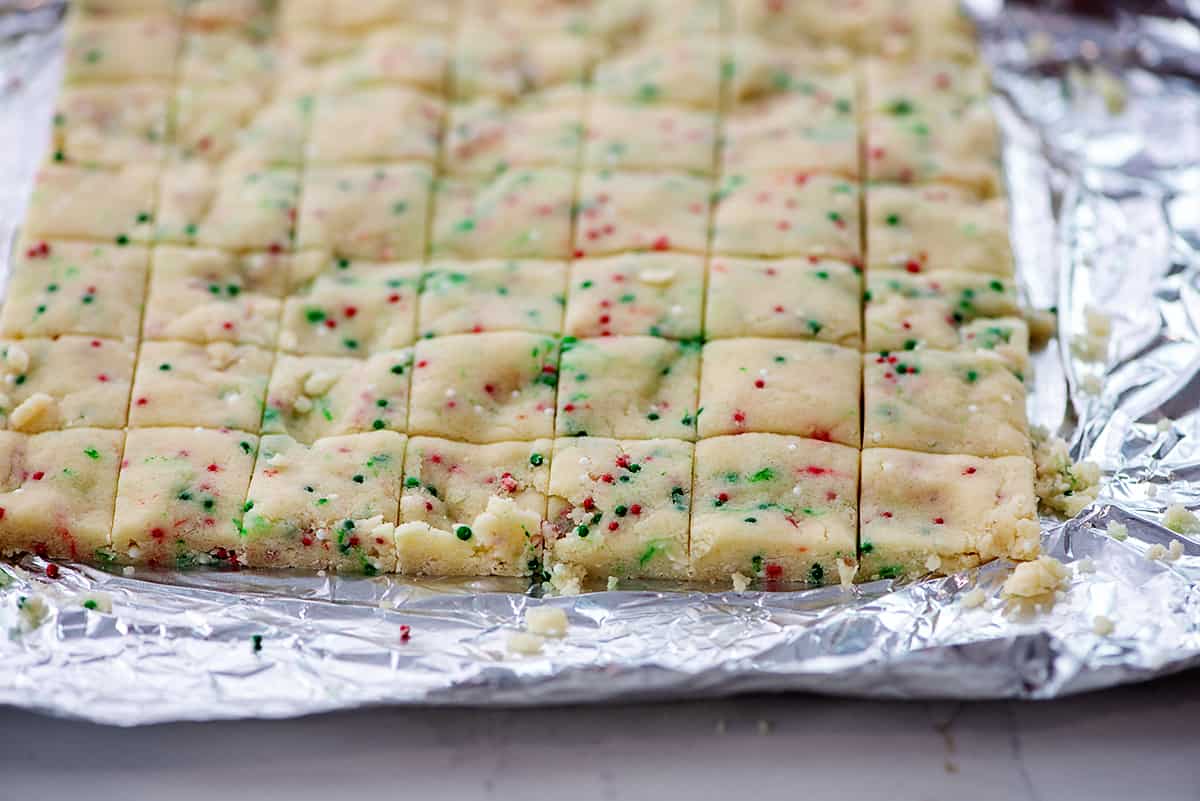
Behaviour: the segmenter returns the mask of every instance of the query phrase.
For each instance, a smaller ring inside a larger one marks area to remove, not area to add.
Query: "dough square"
[[[478,445],[426,437],[414,437],[409,441],[405,456],[404,487],[400,505],[401,523],[396,530],[397,572],[410,575],[480,575],[529,576],[539,565],[553,442],[548,439]]]
[[[597,100],[591,106],[587,120],[584,165],[585,170],[670,170],[709,175],[713,173],[717,130],[717,116],[713,112]]]
[[[152,237],[157,182],[161,171],[157,164],[128,164],[115,168],[90,167],[63,163],[44,164],[37,172],[23,228],[25,237],[31,240],[60,237],[122,244],[148,242]]]
[[[1001,357],[985,352],[974,353],[921,350],[909,352],[864,354],[864,443],[869,447],[899,448],[930,453],[953,453],[983,456],[1030,456],[1029,426],[1025,415],[1025,388]]]
[[[584,173],[579,192],[579,221],[575,235],[575,253],[577,258],[598,256],[629,250],[679,251],[704,253],[707,247],[710,192],[709,182],[705,179],[681,173],[661,172],[643,173],[601,171]]]
[[[145,83],[139,84],[65,86],[59,96],[53,121],[52,144],[55,160],[90,165],[119,165],[127,163],[152,163],[161,160],[165,152],[168,101],[169,91],[164,85]]]
[[[436,160],[445,110],[443,101],[404,87],[379,86],[336,93],[323,93],[317,97],[307,149],[307,162],[316,165],[385,162],[412,160],[432,163]]]
[[[451,73],[452,77],[451,97],[458,102],[485,96],[500,98],[511,102],[530,93],[541,92],[553,87],[581,86],[596,55],[595,46],[588,40],[571,34],[548,32],[530,36],[527,27],[509,24],[489,24],[482,21],[467,19],[460,27],[452,59]]]
[[[332,269],[318,276],[308,287],[293,294],[284,301],[279,346],[281,350],[295,353],[317,355],[360,356],[410,345],[414,341],[420,266],[415,264],[372,264],[352,261],[347,268],[341,268],[338,260]]]
[[[654,41],[601,61],[595,66],[592,90],[597,98],[650,105],[664,105],[717,111],[720,102],[721,44],[716,37],[699,36],[662,42]]]
[[[629,578],[682,579],[688,576],[688,532],[694,446],[689,442],[666,439],[624,441],[597,437],[576,437],[556,440],[551,468],[545,560],[547,568],[560,564],[583,570],[588,578],[602,580],[606,577]]]
[[[558,436],[587,436],[626,439],[695,439],[700,359],[698,343],[677,342],[656,337],[626,336],[578,340],[564,339],[560,368],[556,430]]]
[[[268,168],[232,165],[227,169],[197,161],[171,163],[164,171],[160,185],[156,232],[157,242],[239,250],[289,251],[292,246],[296,208],[299,198],[300,178],[298,170],[290,168]]]
[[[452,334],[512,330],[549,334],[556,334],[561,331],[568,265],[555,261],[511,260],[493,259],[473,262],[437,261],[430,263],[422,279],[419,315],[421,336],[428,337]]]
[[[861,305],[862,291],[861,270],[837,260],[816,258],[764,260],[717,256],[710,261],[704,336],[710,340],[750,337],[771,337],[818,340],[857,349],[861,343]]]
[[[114,16],[91,14],[77,10],[69,15],[65,36],[64,84],[95,82],[118,83],[140,81],[171,81],[174,74],[177,55],[180,48],[180,28],[178,18],[165,14]]]
[[[410,348],[376,354],[365,360],[338,357],[278,355],[272,368],[262,426],[263,432],[284,434],[303,442],[313,442],[324,437],[381,430],[406,431],[413,356]]]
[[[445,33],[401,24],[373,30],[361,38],[354,38],[349,50],[325,61],[320,68],[319,86],[328,91],[344,91],[371,86],[410,87],[435,96],[444,96],[448,81],[447,70],[450,58],[450,43]]]
[[[472,335],[458,335],[419,340],[415,348],[415,360],[409,418],[409,432],[478,443],[545,438],[553,435],[558,356],[558,344],[555,338],[523,332],[496,332]]]
[[[911,273],[950,270],[1008,277],[1014,274],[1014,263],[1009,231],[1008,203],[1001,197],[980,200],[973,192],[950,185],[907,186],[879,184],[869,187],[866,198],[867,216],[866,226],[868,270],[903,270]]]
[[[861,363],[859,352],[826,343],[750,338],[713,341],[704,346],[701,373],[699,433],[703,439],[723,434],[758,433],[788,434],[858,447],[860,438],[859,418]]]
[[[0,316],[0,335],[12,337],[51,337],[66,334],[79,334],[125,339],[137,338],[148,260],[148,249],[138,246],[122,246],[53,240],[29,240],[18,246],[4,304]]]
[[[951,351],[960,345],[963,325],[980,318],[1019,317],[1021,313],[1015,285],[1009,280],[971,273],[944,271],[911,274],[892,271],[880,271],[867,273],[865,324],[865,348],[869,351],[900,351],[924,347]]]
[[[284,97],[265,100],[255,88],[243,85],[184,85],[177,87],[173,101],[174,137],[172,152],[175,162],[201,161],[230,170],[247,170],[266,167],[299,167],[303,161],[305,140],[311,116],[311,103],[306,100]]]
[[[387,26],[408,25],[434,29],[446,28],[452,24],[456,4],[447,2],[429,2],[425,0],[357,0],[353,3],[347,3],[342,0],[288,0],[281,5],[279,23],[282,30],[289,32],[298,29],[324,29],[361,36],[376,28]]]
[[[648,335],[683,340],[697,339],[700,335],[704,288],[704,258],[698,255],[678,253],[628,253],[610,257],[581,259],[572,262],[566,309],[565,334],[581,337]]]
[[[1013,456],[990,458],[962,455],[930,454],[883,448],[870,448],[862,452],[860,562],[863,579],[913,579],[932,572],[949,574],[1000,557],[1028,560],[1037,554],[1040,538],[1034,487],[1035,466],[1028,458]]]
[[[419,259],[425,256],[427,215],[432,177],[431,167],[423,164],[393,164],[395,165],[316,167],[306,171],[298,232],[298,248],[325,250],[338,257],[376,261],[389,261]]]
[[[252,567],[304,567],[374,575],[395,570],[396,558],[393,534],[398,512],[406,437],[389,430],[324,438],[308,446],[283,435],[264,435],[248,493],[244,523],[245,561]]]
[[[177,87],[201,88],[242,87],[252,90],[260,97],[264,98],[271,94],[275,82],[279,79],[282,63],[277,45],[263,36],[257,29],[222,27],[210,29],[189,29],[184,31],[176,81]]]
[[[987,103],[991,94],[991,83],[988,70],[983,64],[932,60],[901,62],[891,59],[872,58],[866,60],[863,67],[864,83],[868,91],[868,113],[902,116],[913,114],[921,116],[958,113],[974,105]]]
[[[29,433],[68,428],[121,428],[126,424],[135,350],[133,343],[80,336],[63,336],[51,339],[0,340],[0,372],[3,378],[0,426]]]
[[[753,34],[739,33],[730,38],[723,66],[728,108],[735,111],[744,106],[752,107],[764,100],[789,98],[807,99],[814,113],[825,114],[831,111],[852,115],[857,105],[854,75],[856,61],[852,53],[844,47],[835,44],[806,41],[802,37],[781,47]]]
[[[1000,134],[990,107],[985,102],[970,106],[958,113],[921,115],[897,112],[870,114],[866,128],[866,177],[870,183],[885,182],[908,184],[923,184],[937,182],[960,184],[984,195],[992,196],[1004,193],[1004,181],[1001,171]]]
[[[571,255],[571,218],[575,177],[570,171],[553,168],[522,168],[510,169],[492,177],[451,178],[439,180],[434,196],[435,212],[433,218],[432,251],[435,258],[505,258],[566,259]]]
[[[11,555],[26,551],[49,557],[111,562],[109,547],[118,472],[125,435],[124,431],[78,428],[30,435],[6,431],[0,432],[0,510],[0,554]]]
[[[446,172],[456,175],[491,175],[513,167],[552,167],[571,170],[578,164],[583,128],[583,91],[575,85],[568,85],[536,93],[530,93],[514,103],[490,96],[450,106],[442,163]]]
[[[153,250],[147,302],[143,322],[143,337],[148,340],[171,340],[204,343],[223,341],[273,348],[277,339],[282,302],[291,256],[271,253],[235,253],[227,251],[162,245]]]
[[[263,412],[264,397],[273,359],[273,353],[251,346],[219,342],[206,345],[177,342],[147,342],[142,343],[135,373],[129,419],[130,427],[197,426],[212,428],[230,428],[257,433]]]
[[[156,567],[188,567],[211,564],[237,565],[240,561],[241,533],[246,494],[259,442],[258,437],[241,431],[188,428],[131,429],[128,433],[118,484],[111,542],[112,560]]]
[[[845,446],[789,436],[750,433],[702,440],[697,444],[691,527],[690,560],[692,579],[726,583],[734,572],[773,581],[809,583],[815,585],[838,583],[841,571],[856,564],[859,451]]]
[[[957,349],[968,351],[979,351],[992,353],[1001,358],[1022,382],[1029,371],[1030,335],[1028,324],[1023,319],[1015,317],[1003,317],[1001,318],[981,318],[963,324],[958,330],[960,341]]]
[[[725,175],[717,192],[712,250],[715,254],[772,257],[813,255],[861,264],[861,248],[859,238],[859,189],[854,182],[840,177],[802,172],[776,170],[739,172]]]
[[[722,152],[722,168],[725,173],[737,173],[748,170],[792,170],[829,172],[857,180],[860,175],[858,147],[858,128],[853,113],[840,111],[842,99],[820,94],[818,98],[785,96],[743,105],[725,119]],[[828,110],[813,107],[820,103],[829,103]]]

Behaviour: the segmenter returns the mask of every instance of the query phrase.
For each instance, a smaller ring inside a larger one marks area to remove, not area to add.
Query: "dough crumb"
[[[1005,582],[1002,589],[1002,596],[1008,599],[1030,600],[1039,599],[1047,599],[1060,589],[1067,585],[1068,573],[1066,566],[1057,559],[1047,556],[1042,556],[1035,560],[1019,564]]]
[[[1115,630],[1115,623],[1109,617],[1102,615],[1094,616],[1092,628],[1094,633],[1100,636],[1108,636]]]
[[[607,579],[606,589],[609,591],[614,591],[618,589],[619,583],[619,579],[614,576],[609,576]]]
[[[507,641],[507,650],[511,653],[523,655],[532,655],[540,653],[543,648],[545,640],[542,636],[524,631],[517,631],[509,634]]]
[[[1166,511],[1163,523],[1170,530],[1180,534],[1194,533],[1200,530],[1200,518],[1181,504],[1172,504]]]
[[[1157,431],[1161,433],[1165,433],[1172,430],[1175,422],[1169,418],[1165,417],[1159,419],[1156,424]]]
[[[527,632],[545,637],[561,638],[566,636],[569,624],[567,615],[563,609],[555,607],[534,607],[526,610],[525,621]]]
[[[1084,361],[1097,362],[1105,360],[1112,330],[1112,320],[1108,315],[1088,306],[1084,311],[1086,328],[1085,335],[1073,339],[1071,348],[1077,357]]]
[[[1094,501],[1099,490],[1100,471],[1098,465],[1089,461],[1075,462],[1071,460],[1066,442],[1061,438],[1051,435],[1045,428],[1037,427],[1033,430],[1034,458],[1036,469],[1035,490],[1044,507],[1070,517],[1075,516]]]
[[[9,422],[12,429],[18,431],[30,431],[36,428],[43,428],[52,427],[54,423],[59,417],[59,409],[57,401],[51,396],[45,393],[37,392],[28,397],[10,413]]]
[[[1080,386],[1085,393],[1091,395],[1101,395],[1103,388],[1103,383],[1100,377],[1094,374],[1088,374],[1082,380]]]
[[[1144,555],[1146,559],[1153,561],[1165,560],[1168,552],[1166,548],[1160,544],[1156,543],[1149,546]]]
[[[1128,528],[1125,524],[1115,521],[1109,521],[1106,530],[1106,534],[1111,538],[1118,541],[1125,541],[1128,537]]]
[[[854,579],[859,569],[858,561],[847,557],[838,560],[836,564],[839,575],[839,582],[842,587],[849,588],[853,586]]]
[[[1168,547],[1167,560],[1170,561],[1176,561],[1184,555],[1184,546],[1182,542],[1178,540],[1173,540]]]
[[[973,609],[982,606],[985,602],[987,597],[983,590],[977,587],[965,594],[962,599],[962,606],[967,609]]]
[[[1039,346],[1053,337],[1056,331],[1057,323],[1057,317],[1054,311],[1038,309],[1026,309],[1022,314],[1029,329],[1029,333],[1032,345]]]
[[[1094,560],[1090,557],[1085,557],[1075,563],[1076,572],[1080,574],[1094,574],[1097,569]]]
[[[584,579],[586,578],[586,571],[578,566],[558,563],[550,569],[549,579],[543,583],[543,590],[548,593],[563,596],[573,596],[581,593]]]
[[[751,577],[746,576],[737,571],[731,575],[732,584],[734,592],[746,592],[752,581]]]
[[[36,629],[46,622],[50,614],[50,605],[40,594],[30,596],[20,596],[17,601],[17,606],[21,631],[27,632]]]
[[[1104,101],[1106,108],[1110,115],[1119,115],[1126,109],[1128,95],[1124,82],[1117,75],[1102,67],[1097,66],[1093,68],[1093,85]]]
[[[761,736],[766,736],[772,733],[774,727],[772,722],[761,718],[756,724],[757,733]]]
[[[125,566],[122,570],[122,574],[127,577],[130,577],[134,575],[136,571],[135,567],[131,566]]]

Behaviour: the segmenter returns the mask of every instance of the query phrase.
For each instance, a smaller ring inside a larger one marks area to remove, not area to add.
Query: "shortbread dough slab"
[[[1040,538],[1034,487],[1034,464],[1027,458],[1014,456],[991,459],[973,456],[930,454],[883,448],[868,448],[862,452],[862,480],[860,552],[860,579],[912,579],[932,572],[949,573],[996,558],[1030,559],[1037,554]]]
[[[121,431],[81,428],[30,435],[6,431],[0,432],[0,535],[0,554],[13,555],[19,552],[33,552],[42,556],[83,561],[112,562],[112,553],[109,547],[118,472],[125,434]]]
[[[405,481],[401,504],[401,522],[396,531],[398,572],[410,575],[482,575],[527,576],[539,565],[553,442],[549,439],[476,445],[428,437],[413,437],[408,444],[405,460]]]
[[[298,567],[374,575],[395,570],[394,528],[397,518],[406,436],[386,430],[321,439],[309,446],[282,435],[264,435],[248,494],[244,524],[244,559],[248,565],[258,567]]]
[[[857,542],[858,450],[840,445],[776,434],[746,434],[701,440],[696,447],[696,480],[693,495],[689,569],[694,580],[726,583],[734,572],[775,582],[837,583],[843,571],[854,568]]]
[[[557,439],[551,470],[548,515],[551,530],[547,533],[545,558],[548,569],[560,564],[583,571],[588,578],[649,578],[682,579],[688,576],[688,527],[694,447],[691,443],[667,439],[628,441],[589,437]]]

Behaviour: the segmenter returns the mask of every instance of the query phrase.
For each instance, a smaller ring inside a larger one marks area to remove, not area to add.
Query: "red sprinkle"
[[[45,571],[46,576],[51,579],[57,579],[60,575],[60,570],[57,564],[51,563],[46,566]]]
[[[754,383],[754,387],[761,389],[765,387],[765,382],[761,379],[757,379]]]
[[[668,236],[659,236],[652,244],[652,249],[658,251],[664,251],[670,249],[670,242]]]
[[[628,508],[631,515],[639,516],[641,512],[641,508],[640,504],[633,504]]]
[[[219,472],[220,468],[216,463],[210,463],[206,468],[208,472]]]
[[[32,474],[32,479],[36,481],[41,481],[44,477],[44,471],[37,471]]]
[[[936,517],[938,518],[934,518],[933,523],[939,525],[943,525],[945,521],[943,517]]]
[[[968,466],[970,467],[965,468],[963,472],[964,475],[972,475],[976,473],[977,469],[972,466]]]
[[[411,630],[410,626],[406,624],[402,624],[400,627],[400,641],[405,643],[410,641],[411,636]]]
[[[608,531],[616,531],[619,527],[619,523],[615,520],[608,523]]]
[[[770,563],[765,566],[765,574],[768,578],[775,579],[781,578],[783,574],[783,570],[782,566],[774,563]]]

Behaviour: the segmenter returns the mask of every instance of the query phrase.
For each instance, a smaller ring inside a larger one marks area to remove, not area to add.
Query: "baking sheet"
[[[0,703],[122,725],[171,720],[290,716],[379,703],[517,705],[710,696],[748,691],[806,690],[832,694],[918,698],[1052,697],[1156,676],[1200,664],[1200,544],[1155,523],[1170,503],[1200,506],[1200,24],[1184,3],[1106,5],[1102,17],[977,1],[986,59],[994,67],[1020,277],[1031,306],[1058,306],[1059,337],[1035,357],[1029,416],[1069,440],[1073,456],[1099,462],[1105,479],[1099,501],[1070,523],[1043,519],[1045,551],[1075,565],[1089,558],[1096,572],[1074,570],[1070,585],[1051,608],[1025,615],[1009,612],[997,598],[1008,564],[894,589],[889,581],[795,592],[706,593],[640,584],[575,597],[536,598],[506,580],[420,580],[261,572],[113,572],[70,565],[52,582],[37,557],[0,568]],[[0,251],[8,253],[48,131],[59,76],[58,6],[0,16]],[[561,606],[570,618],[570,634],[531,657],[509,653],[506,638],[520,627],[525,608]],[[1115,326],[1106,367],[1078,360],[1070,344],[1084,332],[1086,308],[1109,312]],[[1185,555],[1177,561],[1149,560],[1149,548],[1182,541]],[[1103,533],[1110,520],[1127,524],[1130,537],[1120,542]],[[982,607],[968,608],[961,599],[976,586],[989,596]],[[1096,615],[1116,624],[1107,637],[1093,632]]]

